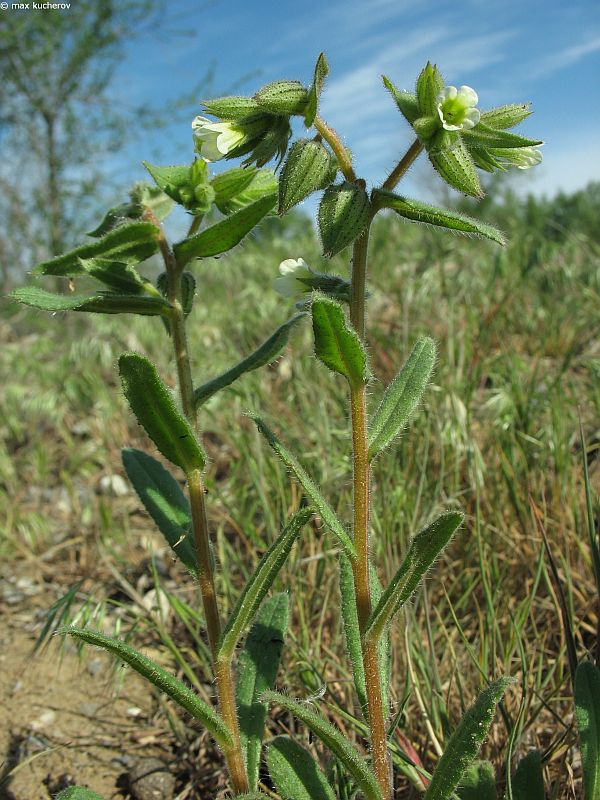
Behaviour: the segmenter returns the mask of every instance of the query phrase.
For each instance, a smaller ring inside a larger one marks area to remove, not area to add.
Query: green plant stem
[[[231,661],[222,664],[217,658],[218,646],[221,633],[221,624],[216,595],[205,500],[205,492],[201,471],[195,470],[186,476],[187,479],[199,581],[206,623],[208,639],[215,672],[219,705],[223,719],[232,734],[233,746],[224,752],[235,794],[243,794],[249,790],[240,737],[232,667]],[[197,432],[197,414],[194,402],[194,392],[188,348],[184,314],[181,302],[181,271],[176,262],[173,252],[161,231],[159,242],[167,274],[168,297],[173,309],[171,317],[171,332],[176,361],[182,408],[193,429]]]
[[[346,180],[352,182],[356,182],[356,175],[352,166],[350,157],[339,136],[336,131],[329,127],[321,117],[317,116],[314,123],[315,128],[322,137],[331,147],[338,161],[339,166]]]
[[[392,191],[409,168],[423,150],[423,146],[417,138],[403,157],[392,171],[384,183],[381,188],[387,191]]]

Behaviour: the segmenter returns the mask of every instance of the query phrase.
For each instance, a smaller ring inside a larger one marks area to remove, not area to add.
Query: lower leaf
[[[336,800],[334,793],[319,765],[308,751],[289,736],[277,736],[269,745],[267,757],[267,762],[269,773],[282,800]]]

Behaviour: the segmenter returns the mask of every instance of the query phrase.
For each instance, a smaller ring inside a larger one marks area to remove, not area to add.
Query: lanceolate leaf
[[[72,627],[60,629],[58,633],[72,636],[89,644],[101,647],[129,665],[141,675],[202,723],[221,747],[228,748],[232,746],[232,738],[224,722],[209,705],[202,700],[183,683],[155,662],[124,642],[96,631]]]
[[[197,388],[194,393],[194,401],[197,408],[221,389],[231,384],[241,376],[246,373],[271,363],[280,353],[287,343],[292,329],[307,314],[299,314],[284,323],[255,351],[226,372]]]
[[[369,620],[365,636],[377,639],[381,636],[397,612],[411,596],[435,559],[442,551],[462,521],[463,515],[458,512],[449,512],[442,515],[414,536],[401,566],[388,586],[384,591]]]
[[[329,66],[323,52],[318,57],[315,68],[313,83],[309,91],[304,121],[306,127],[309,128],[313,125],[317,114],[320,95],[322,91],[325,80],[329,72]]]
[[[411,125],[415,120],[421,116],[417,99],[416,94],[411,92],[400,90],[385,76],[383,76],[383,83],[394,99],[400,111]]]
[[[434,772],[423,800],[449,800],[459,784],[468,767],[477,755],[490,729],[497,703],[501,700],[508,686],[515,681],[511,678],[503,677],[493,683],[479,695],[478,699],[465,714],[449,740]]]
[[[179,265],[183,266],[193,259],[213,256],[226,252],[238,244],[263,218],[274,207],[277,200],[277,194],[273,193],[263,197],[239,210],[193,237],[184,240],[175,246],[174,250]]]
[[[442,209],[388,192],[377,189],[373,191],[375,201],[380,208],[388,208],[393,210],[401,216],[412,221],[446,228],[463,234],[485,237],[501,245],[506,243],[504,235],[495,227],[458,212]]]
[[[142,294],[148,285],[131,264],[98,258],[96,259],[80,259],[81,264],[89,275],[108,286],[115,291],[131,294]]]
[[[334,793],[319,765],[308,751],[289,736],[276,736],[269,745],[267,753],[267,762],[269,773],[282,800],[336,800]]]
[[[532,751],[520,761],[511,782],[512,800],[545,800],[545,795],[541,756],[538,751]]]
[[[298,461],[260,418],[254,415],[250,415],[260,432],[288,469],[290,469],[303,488],[311,503],[317,511],[324,522],[335,535],[347,556],[353,560],[357,556],[351,538],[333,510]]]
[[[74,276],[86,273],[79,259],[98,258],[139,263],[154,254],[158,249],[158,242],[159,230],[151,222],[134,222],[129,224],[122,225],[92,243],[80,246],[65,254],[41,263],[33,270],[34,274],[65,276]]]
[[[104,798],[98,794],[84,787],[74,786],[75,787],[70,787],[62,791],[56,796],[55,800],[104,800]]]
[[[340,304],[328,297],[318,297],[311,304],[316,355],[329,369],[346,377],[350,385],[356,387],[364,385],[366,378],[366,358],[359,338],[354,330],[347,324],[343,310]]]
[[[321,716],[310,709],[307,705],[295,701],[285,695],[272,691],[267,691],[263,696],[266,701],[275,704],[292,713],[306,725],[312,732],[342,763],[347,771],[354,779],[367,800],[382,800],[380,788],[374,775],[366,761],[356,750],[342,733]]]
[[[493,765],[488,761],[478,761],[468,767],[460,782],[460,786],[458,793],[460,800],[496,800],[497,796],[495,782],[495,775]],[[531,800],[535,800],[532,796]]]
[[[434,341],[426,336],[417,341],[406,363],[393,381],[387,387],[371,422],[368,436],[369,458],[372,459],[392,442],[404,427],[421,400],[431,376],[435,362],[436,350]]]
[[[237,661],[237,679],[236,696],[241,739],[244,752],[250,788],[255,789],[258,781],[263,737],[268,710],[268,705],[260,699],[265,690],[273,688],[278,670],[289,618],[289,601],[287,593],[279,593],[268,599],[262,604],[246,639],[245,646]]]
[[[191,534],[191,513],[188,501],[178,483],[158,461],[148,454],[135,449],[122,449],[122,460],[126,472],[144,506],[176,555],[193,576],[197,576],[197,567],[193,540]]]
[[[112,314],[129,313],[154,316],[159,315],[169,317],[171,310],[170,304],[162,298],[133,294],[119,294],[108,292],[103,292],[93,296],[86,296],[71,294],[66,295],[56,294],[35,286],[26,286],[14,290],[10,296],[17,301],[35,308],[51,312],[73,311]]]
[[[308,522],[313,514],[313,509],[301,509],[290,520],[280,535],[262,557],[255,571],[248,581],[237,602],[223,631],[219,645],[218,658],[226,660],[231,658],[241,636],[248,625],[256,614],[261,603],[287,558],[302,529]]]
[[[600,800],[600,671],[592,662],[586,661],[578,665],[575,678],[575,714],[579,733],[585,800]]]
[[[134,353],[126,353],[119,358],[119,367],[124,393],[135,416],[163,455],[173,463],[179,466],[188,474],[193,471],[203,469],[205,462],[204,454],[189,424],[177,408],[172,397],[163,383],[152,363],[144,357]]]
[[[506,148],[512,148],[531,147],[543,144],[542,140],[534,140],[502,130],[498,130],[487,125],[481,121],[473,130],[469,130],[464,132],[465,141],[470,145],[476,146]]]

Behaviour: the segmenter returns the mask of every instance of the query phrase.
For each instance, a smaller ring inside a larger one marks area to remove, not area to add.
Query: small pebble
[[[129,486],[122,476],[118,474],[104,475],[100,480],[99,485],[100,493],[117,497],[121,497],[129,494]]]
[[[129,783],[133,800],[173,800],[175,785],[175,779],[163,762],[155,758],[147,758],[136,763],[129,773]]]

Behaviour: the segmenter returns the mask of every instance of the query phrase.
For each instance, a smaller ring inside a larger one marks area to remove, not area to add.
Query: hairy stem
[[[217,657],[221,628],[220,617],[217,602],[205,500],[205,492],[201,471],[193,470],[187,477],[199,582],[207,628],[207,632],[215,673],[219,705],[223,719],[232,734],[233,746],[224,752],[235,793],[239,795],[248,791],[248,783],[241,745],[231,661],[225,664],[219,662]],[[194,393],[183,308],[181,304],[181,271],[176,262],[173,252],[161,231],[159,243],[166,269],[168,296],[173,309],[171,320],[171,332],[175,355],[182,408],[193,429],[197,432],[197,414],[194,402]]]
[[[392,191],[409,168],[416,159],[423,149],[423,146],[417,138],[403,157],[392,171],[382,186],[383,190]]]
[[[335,155],[338,161],[339,166],[346,179],[351,182],[356,182],[356,175],[354,171],[350,157],[339,136],[335,130],[329,127],[321,117],[317,116],[314,123],[315,128],[325,141],[329,144]]]

